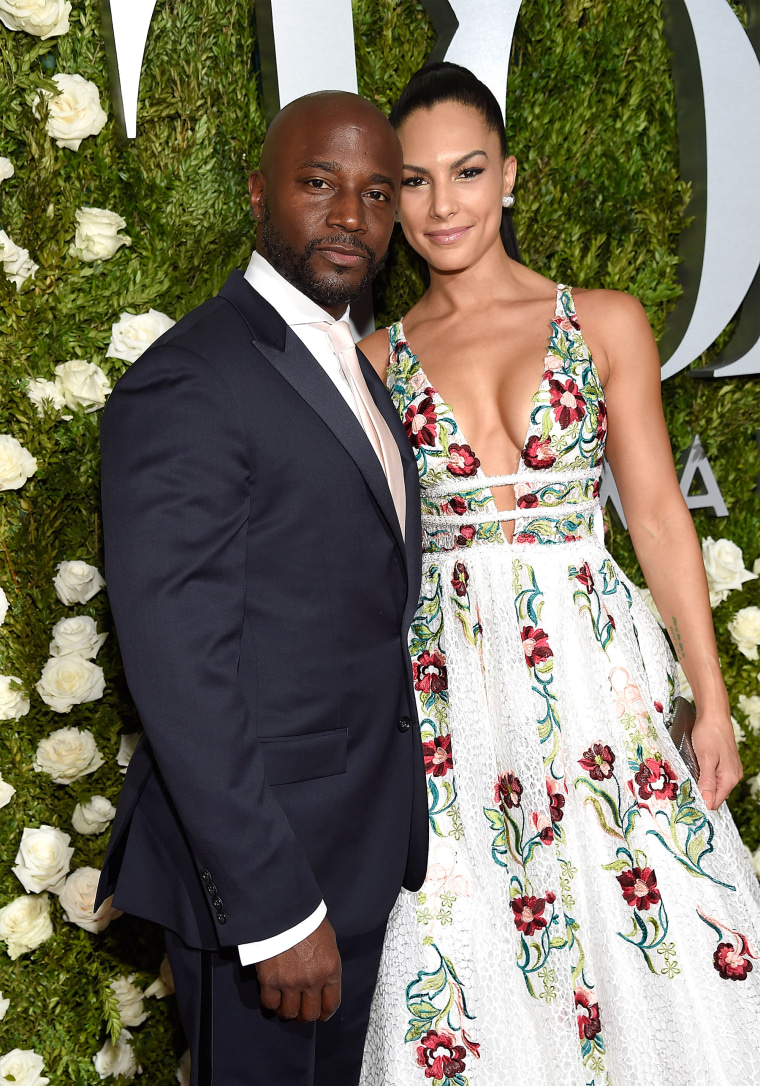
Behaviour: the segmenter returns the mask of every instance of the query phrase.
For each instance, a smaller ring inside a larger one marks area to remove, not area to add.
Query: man
[[[191,1048],[193,1086],[352,1086],[356,1082],[387,916],[402,884],[416,890],[423,880],[427,848],[425,784],[406,637],[420,587],[420,538],[417,472],[401,422],[366,358],[357,358],[346,323],[348,305],[374,277],[388,248],[402,168],[399,142],[380,111],[356,95],[328,92],[299,99],[275,117],[249,185],[259,239],[247,273],[233,272],[218,296],[187,315],[131,367],[115,388],[102,420],[103,502],[107,578],[126,674],[146,732],[130,763],[102,877],[99,900],[114,892],[117,907],[165,926],[181,1015]]]

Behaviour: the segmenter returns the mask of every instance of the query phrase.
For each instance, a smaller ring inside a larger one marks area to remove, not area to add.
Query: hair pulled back
[[[454,102],[475,110],[480,114],[488,129],[497,134],[502,158],[506,157],[507,149],[505,129],[500,108],[494,94],[468,68],[449,62],[439,62],[426,65],[414,73],[391,110],[388,120],[396,130],[414,113],[422,109],[429,110],[442,102]],[[521,261],[511,209],[503,208],[500,234],[505,251],[514,260]]]

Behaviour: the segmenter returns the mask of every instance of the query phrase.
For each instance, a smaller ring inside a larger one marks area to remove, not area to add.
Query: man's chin
[[[360,277],[352,277],[347,273],[338,272],[323,274],[319,274],[309,268],[301,284],[297,284],[298,288],[320,306],[328,306],[347,305],[361,296],[374,277],[367,268]]]

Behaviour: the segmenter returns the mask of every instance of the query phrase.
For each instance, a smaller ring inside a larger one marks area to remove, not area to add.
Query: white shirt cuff
[[[291,948],[311,934],[317,929],[325,917],[327,912],[324,900],[311,915],[295,926],[277,935],[265,940],[243,944],[238,947],[240,959],[243,966],[253,965],[282,953]]]

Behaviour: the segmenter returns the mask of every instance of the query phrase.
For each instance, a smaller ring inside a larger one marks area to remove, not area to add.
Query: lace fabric
[[[550,1086],[687,1086],[760,1082],[760,888],[728,811],[708,812],[666,732],[665,721],[677,684],[673,659],[659,627],[594,530],[606,421],[603,393],[567,288],[560,286],[545,371],[534,399],[516,486],[515,541],[507,543],[479,460],[406,342],[401,324],[392,326],[389,386],[416,452],[421,479],[426,537],[422,595],[409,638],[427,774],[431,843],[427,879],[419,894],[402,893],[391,916],[365,1050],[363,1086],[499,1086],[508,1081]]]

